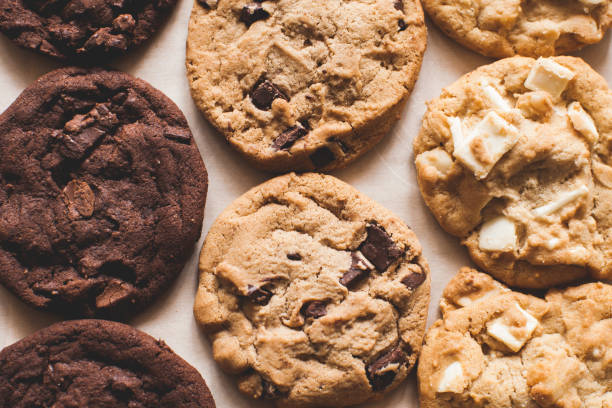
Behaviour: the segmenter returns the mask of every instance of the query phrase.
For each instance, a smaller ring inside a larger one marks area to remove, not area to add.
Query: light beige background
[[[195,323],[192,313],[192,305],[197,283],[196,260],[204,236],[219,213],[243,192],[273,176],[250,168],[226,143],[223,137],[215,132],[199,112],[190,98],[184,65],[187,24],[192,4],[190,0],[179,0],[180,4],[160,33],[151,41],[128,56],[113,61],[110,65],[147,81],[173,99],[186,115],[209,173],[210,183],[202,236],[183,272],[170,290],[151,307],[129,323],[155,337],[161,338],[200,372],[207,382],[219,408],[273,407],[268,403],[254,403],[239,394],[231,377],[218,369],[212,359],[210,345]],[[346,168],[331,174],[351,184],[395,213],[416,231],[432,270],[432,298],[429,314],[429,324],[439,317],[438,302],[443,288],[460,266],[470,263],[466,252],[455,238],[448,236],[438,225],[423,203],[416,184],[411,141],[418,132],[426,101],[438,96],[443,87],[449,85],[462,75],[491,60],[469,51],[446,37],[428,21],[428,45],[419,79],[400,120],[391,133],[374,149]],[[39,76],[61,65],[55,61],[17,47],[0,35],[0,112],[10,105],[22,90]],[[26,306],[0,286],[0,349],[60,319],[56,316],[34,310]],[[612,57],[610,53],[610,34],[600,43],[577,53],[612,83]],[[405,383],[384,399],[361,407],[417,407],[416,378],[414,373]]]

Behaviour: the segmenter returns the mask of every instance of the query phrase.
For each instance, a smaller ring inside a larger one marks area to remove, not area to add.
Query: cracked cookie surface
[[[99,320],[80,320],[59,323],[39,331],[2,350],[0,354],[0,408],[52,407],[131,408],[215,408],[215,403],[204,380],[196,370],[172,351],[164,342],[123,324]]]
[[[255,165],[266,170],[281,172],[292,170],[327,170],[343,166],[371,148],[391,129],[416,81],[426,43],[426,30],[420,2],[413,0],[277,0],[250,3],[245,0],[204,0],[194,3],[189,28],[186,66],[194,101],[207,118],[239,152]]]
[[[612,23],[612,1],[608,0],[459,0],[423,0],[423,6],[436,24],[449,36],[465,46],[487,56],[499,58],[520,55],[533,57],[558,55],[577,50],[586,45],[599,42]]]
[[[512,291],[485,274],[469,268],[463,268],[445,288],[440,304],[443,316],[428,331],[419,361],[418,374],[421,407],[426,408],[455,408],[490,407],[502,408],[575,407],[604,408],[612,405],[612,286],[604,283],[590,283],[561,290],[550,290],[544,299]]]
[[[58,58],[87,57],[99,58],[112,54],[119,54],[139,45],[151,37],[174,7],[176,0],[162,0],[156,1],[138,0],[0,0],[0,31],[17,44],[25,48]]]
[[[101,316],[123,319],[147,305],[168,286],[179,273],[200,235],[207,184],[206,170],[185,118],[176,105],[160,92],[145,82],[120,72],[96,69],[64,68],[46,74],[25,90],[0,117],[0,282],[29,305],[74,316]]]
[[[414,365],[419,352],[425,327],[430,288],[429,270],[414,233],[390,212],[338,179],[320,174],[308,173],[303,175],[290,174],[273,179],[251,190],[238,199],[221,214],[210,230],[203,247],[200,260],[200,280],[194,308],[196,319],[211,339],[214,359],[227,372],[237,374],[239,390],[252,398],[274,399],[279,407],[342,406],[354,404],[377,397],[394,388],[403,380]]]
[[[482,268],[507,284],[521,287],[542,288],[570,282],[589,275],[596,279],[611,279],[612,236],[612,162],[610,152],[612,145],[612,94],[605,80],[580,59],[571,57],[530,58],[512,57],[478,68],[445,89],[439,98],[430,101],[414,146],[419,187],[426,203],[446,231],[462,239],[473,260]]]

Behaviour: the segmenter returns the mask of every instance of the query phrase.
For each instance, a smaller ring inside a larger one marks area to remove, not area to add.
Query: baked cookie
[[[424,200],[445,230],[461,238],[477,264],[503,282],[520,287],[543,288],[570,282],[589,275],[597,279],[612,279],[612,140],[612,94],[605,80],[580,59],[571,57],[532,58],[512,57],[480,68],[466,75],[444,90],[439,98],[429,102],[421,130],[414,143],[418,181]]]
[[[520,55],[533,57],[558,55],[577,50],[587,45],[599,42],[612,23],[612,1],[607,0],[452,0],[423,0],[423,5],[432,20],[449,36],[463,45],[486,56],[498,58]]]
[[[175,6],[176,0],[161,0],[157,1],[143,0],[0,0],[0,31],[18,45],[48,55],[59,58],[82,57],[100,57],[111,54],[119,54],[139,45],[151,37]]]
[[[100,320],[79,320],[59,323],[39,331],[0,351],[0,408],[56,407],[123,408],[215,408],[215,403],[204,380],[196,370],[175,353],[161,340],[156,340],[145,333],[123,324]]]
[[[203,247],[200,259],[200,279],[194,310],[196,319],[212,340],[213,357],[226,372],[239,374],[238,385],[241,392],[253,398],[275,399],[278,407],[347,406],[378,397],[399,385],[414,365],[421,346],[426,320],[430,289],[429,269],[413,232],[393,214],[335,177],[312,173],[297,175],[292,173],[271,180],[254,188],[239,198],[222,213],[211,228]]]
[[[417,78],[426,44],[426,31],[422,9],[418,0],[282,0],[251,2],[244,0],[201,0],[194,2],[187,41],[187,74],[195,103],[210,121],[238,151],[257,167],[274,172],[318,170],[328,170],[341,167],[370,149],[387,133],[398,118]]]
[[[79,316],[103,316],[121,320],[147,305],[164,290],[180,272],[200,235],[207,188],[207,173],[184,115],[171,100],[145,82],[120,72],[97,69],[63,68],[44,75],[24,91],[0,117],[0,282],[27,303],[38,308]]]
[[[562,290],[551,290],[544,299],[511,291],[487,275],[468,268],[462,268],[445,289],[440,304],[443,316],[428,331],[419,361],[418,374],[421,408],[468,408],[491,407],[501,408],[574,407],[603,408],[612,407],[612,286],[604,283],[591,283]]]

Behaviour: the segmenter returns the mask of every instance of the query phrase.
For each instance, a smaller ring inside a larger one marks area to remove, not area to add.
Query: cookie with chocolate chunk
[[[426,44],[426,30],[419,0],[288,0],[268,1],[234,0],[199,0],[194,2],[187,41],[187,74],[195,103],[209,120],[241,154],[257,167],[273,172],[328,170],[341,167],[368,151],[386,135],[397,120],[417,78]]]
[[[462,268],[445,289],[441,301],[442,317],[428,331],[419,361],[418,374],[421,408],[462,408],[485,407],[507,408],[520,407],[608,407],[612,401],[612,383],[610,373],[610,363],[612,359],[612,285],[599,282],[549,291],[544,299],[512,291],[485,274],[469,268]]]
[[[162,23],[175,6],[177,0],[162,0],[156,1],[144,0],[0,0],[0,31],[19,46],[61,59],[91,57],[98,58],[113,54],[121,54],[149,39]]]
[[[562,55],[601,41],[612,23],[612,0],[540,0],[536,1],[504,0],[424,0],[423,6],[435,24],[449,36],[466,47],[487,56],[499,58],[519,55],[535,57],[542,56]]]
[[[476,264],[506,284],[529,288],[547,288],[588,277],[612,280],[612,206],[612,99],[612,92],[603,78],[581,59],[573,57],[555,57],[535,59],[524,57],[511,57],[476,69],[445,89],[439,97],[429,102],[419,134],[414,142],[418,183],[426,203],[445,230],[461,239]]]
[[[120,72],[97,69],[63,68],[45,75],[25,90],[0,117],[0,283],[30,305],[74,316],[102,316],[115,319],[123,319],[146,306],[165,290],[181,270],[200,235],[207,188],[207,174],[199,152],[184,116],[171,100],[145,82]]]
[[[430,291],[430,274],[419,243],[413,232],[393,214],[347,184],[333,177],[314,173],[299,175],[292,173],[271,180],[250,190],[228,207],[213,224],[202,249],[200,260],[200,279],[194,309],[196,319],[212,341],[213,356],[222,369],[238,376],[238,389],[254,399],[273,399],[278,406],[291,407],[347,406],[381,396],[401,383],[415,364],[420,348],[425,327]]]
[[[59,323],[39,331],[2,350],[0,354],[0,408],[53,407],[130,408],[158,407],[187,408],[215,408],[215,403],[203,378],[196,370],[175,353],[161,340],[156,340],[145,333],[123,324],[100,320],[79,320]]]

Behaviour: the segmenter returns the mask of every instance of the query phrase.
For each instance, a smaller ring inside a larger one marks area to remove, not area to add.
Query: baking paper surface
[[[191,311],[197,284],[197,259],[202,242],[211,225],[224,208],[250,188],[272,177],[249,166],[204,119],[191,99],[184,66],[187,25],[192,4],[189,0],[180,0],[180,4],[160,31],[153,39],[127,56],[113,60],[110,66],[146,80],[171,98],[186,115],[209,173],[210,181],[202,235],[182,273],[173,286],[148,309],[128,323],[163,340],[178,354],[199,370],[210,388],[219,408],[246,408],[273,407],[269,402],[258,403],[241,396],[231,375],[224,374],[212,359],[210,343],[196,325]],[[438,96],[443,88],[479,66],[494,61],[468,50],[448,39],[428,19],[428,45],[419,79],[400,120],[389,135],[371,151],[345,168],[331,174],[349,183],[393,212],[415,231],[424,249],[424,253],[431,268],[432,288],[428,327],[439,317],[438,302],[444,286],[462,265],[473,265],[458,239],[446,234],[439,226],[421,199],[416,181],[412,143],[419,130],[422,116],[426,110],[425,102]],[[4,111],[24,89],[41,75],[62,65],[56,61],[17,47],[0,34],[0,111]],[[58,321],[59,317],[29,308],[0,285],[0,349],[38,330]],[[358,406],[363,408],[384,407],[418,408],[416,377],[414,372],[405,382],[381,400]],[[608,33],[601,42],[575,54],[583,58],[610,83],[612,79],[612,59],[609,55],[611,37]]]

